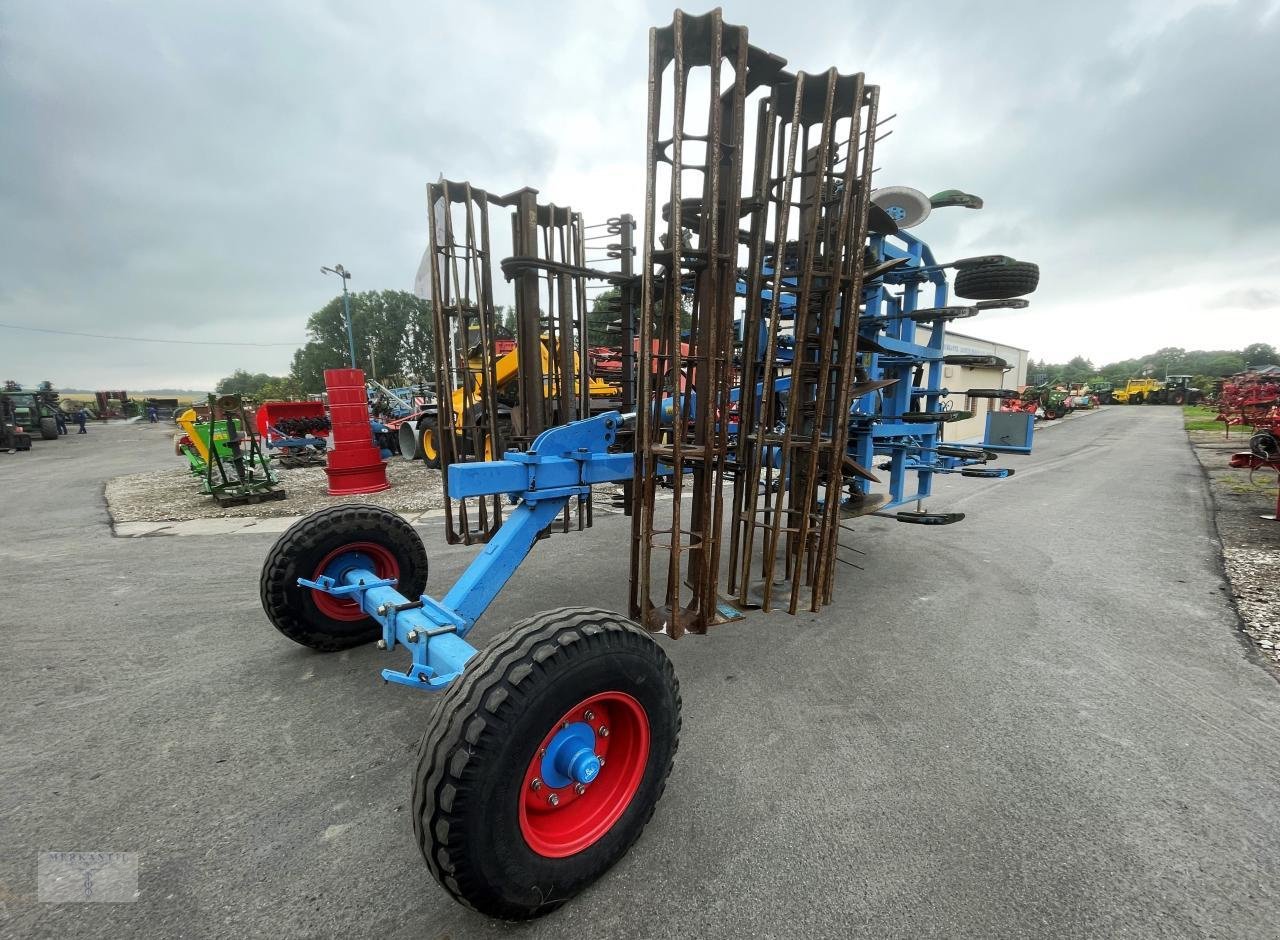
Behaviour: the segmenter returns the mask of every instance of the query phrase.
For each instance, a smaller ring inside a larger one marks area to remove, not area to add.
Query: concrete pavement
[[[842,568],[836,603],[817,616],[758,616],[667,645],[680,676],[685,705],[683,741],[667,792],[642,840],[603,881],[557,913],[523,928],[491,924],[451,902],[429,877],[413,844],[407,812],[413,754],[432,699],[376,681],[389,657],[370,648],[325,656],[297,647],[272,630],[257,604],[257,575],[274,535],[112,538],[101,496],[104,479],[172,461],[167,439],[122,425],[0,457],[3,665],[0,681],[0,936],[183,936],[445,936],[768,937],[1273,936],[1280,913],[1280,685],[1240,640],[1224,586],[1201,473],[1185,442],[1177,408],[1114,408],[1039,436],[1036,455],[1003,461],[1019,470],[1009,481],[943,480],[933,507],[968,512],[965,523],[937,530],[866,518],[856,525],[863,571]],[[602,513],[595,529],[542,543],[473,634],[478,645],[526,613],[563,604],[625,605],[627,521]],[[35,901],[37,852],[74,850],[141,852],[140,899],[128,904],[40,904]],[[441,592],[475,550],[444,545],[438,522],[420,524],[431,558],[430,591]]]

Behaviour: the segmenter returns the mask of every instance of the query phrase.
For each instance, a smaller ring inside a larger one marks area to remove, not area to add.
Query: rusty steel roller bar
[[[516,284],[517,348],[519,352],[519,398],[514,419],[514,444],[523,451],[546,428],[585,418],[590,414],[585,277],[573,269],[582,269],[585,253],[582,216],[567,207],[537,204],[530,196],[534,190],[523,190],[518,194],[512,221],[514,257],[535,260],[548,266],[522,268],[512,273]],[[574,500],[578,529],[591,524],[591,502],[590,498]],[[570,511],[568,507],[560,522],[563,531],[570,531]]]
[[[730,555],[730,591],[742,606],[773,607],[775,588],[781,586],[789,613],[797,613],[805,586],[810,611],[830,602],[845,476],[849,408],[855,394],[858,315],[864,263],[878,89],[865,85],[863,74],[842,75],[832,70],[819,74],[799,73],[790,81],[777,84],[760,108],[752,201],[763,206],[751,228],[743,338],[743,371],[733,499],[734,535]],[[787,313],[792,318],[790,363],[777,355]],[[784,396],[773,391],[781,380],[790,385]],[[759,386],[763,395],[747,394]]]
[[[448,494],[447,467],[457,462],[498,458],[508,447],[524,449],[543,429],[588,416],[590,407],[586,355],[586,308],[583,224],[581,216],[567,207],[539,204],[536,190],[527,188],[499,197],[464,182],[442,181],[428,185],[428,199],[434,331],[438,408],[433,428],[445,483],[446,537],[450,543],[488,541],[502,524],[502,499],[498,496],[454,501]],[[493,293],[490,212],[509,208],[514,257],[503,260],[504,273],[515,282],[515,368],[498,352],[499,326]],[[590,524],[590,500],[577,503],[578,527]],[[571,519],[567,510],[562,525],[568,530]]]
[[[719,619],[719,577],[724,478],[729,450],[728,417],[734,383],[733,338],[739,220],[741,209],[745,105],[748,92],[780,75],[783,61],[750,47],[746,28],[725,24],[719,9],[695,18],[676,10],[671,26],[650,30],[645,221],[641,284],[635,480],[634,484],[630,614],[651,630],[677,637],[686,632],[703,633]],[[665,472],[674,496],[657,511],[656,483]],[[707,94],[689,102],[690,74],[698,69]],[[690,116],[705,121],[705,133],[687,130]]]
[[[494,309],[489,228],[490,195],[466,182],[442,181],[427,185],[433,303],[432,311],[436,340],[434,344],[438,404],[434,432],[444,483],[447,540],[451,543],[486,541],[502,523],[502,501],[495,496],[478,499],[474,526],[468,501],[449,498],[446,468],[482,448],[478,418],[498,415]],[[454,206],[462,206],[463,222],[461,238],[456,228]],[[473,363],[472,350],[478,345],[479,365]]]

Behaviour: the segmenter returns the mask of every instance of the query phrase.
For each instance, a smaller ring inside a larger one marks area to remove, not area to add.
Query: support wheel
[[[975,300],[999,300],[1016,298],[1034,292],[1038,286],[1039,270],[1037,264],[1007,259],[989,264],[968,266],[958,270],[954,280],[954,292],[957,297]]]
[[[39,423],[40,434],[43,440],[56,440],[59,436],[57,426],[56,419],[52,417],[41,417]]]
[[[402,517],[378,506],[354,503],[325,508],[301,519],[282,534],[269,553],[261,575],[260,591],[263,608],[277,629],[295,642],[322,651],[338,651],[371,642],[381,636],[381,627],[361,610],[356,602],[297,585],[298,577],[316,580],[320,575],[340,570],[345,555],[383,578],[398,578],[397,589],[408,598],[420,597],[425,588],[429,566],[426,551],[415,529]]]
[[[431,715],[420,749],[413,793],[413,830],[432,875],[458,901],[484,914],[512,921],[549,913],[591,884],[624,855],[651,818],[672,766],[681,724],[679,684],[666,654],[643,628],[610,611],[586,608],[560,608],[523,620],[476,657],[459,680],[449,687]]]

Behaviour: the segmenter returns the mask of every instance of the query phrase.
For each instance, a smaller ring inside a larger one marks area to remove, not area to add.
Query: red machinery
[[[1249,425],[1256,429],[1280,423],[1280,373],[1269,369],[1265,371],[1250,371],[1233,376],[1223,382],[1219,402],[1218,420],[1223,421],[1228,434],[1231,426]]]
[[[332,369],[325,371],[334,448],[329,454],[326,470],[329,480],[329,495],[345,495],[377,492],[389,488],[385,465],[378,447],[374,445],[370,427],[368,397],[363,369]]]
[[[278,451],[283,466],[322,462],[328,445],[327,439],[330,423],[324,403],[319,401],[266,401],[257,408],[256,421],[260,436],[268,448]]]

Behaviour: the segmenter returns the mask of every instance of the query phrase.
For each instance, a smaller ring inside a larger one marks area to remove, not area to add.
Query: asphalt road
[[[0,460],[3,653],[0,657],[0,935],[6,937],[434,937],[1275,936],[1280,916],[1280,684],[1240,641],[1221,575],[1205,486],[1172,408],[1113,408],[1041,432],[1034,456],[1007,460],[1019,473],[1008,481],[947,480],[933,506],[968,512],[965,523],[938,530],[863,519],[857,530],[865,570],[841,569],[837,603],[816,616],[761,616],[667,645],[681,678],[685,705],[682,747],[666,795],[642,840],[608,876],[561,911],[528,926],[494,925],[451,902],[429,877],[413,843],[407,811],[412,757],[432,699],[376,680],[390,657],[368,648],[346,654],[316,655],[276,635],[259,608],[256,581],[270,535],[114,539],[101,496],[105,478],[173,461],[167,436],[145,427],[109,427]],[[473,635],[481,643],[521,615],[558,604],[625,604],[626,522],[611,516],[591,531],[541,544]],[[77,850],[141,852],[140,898],[133,904],[40,904],[35,901],[37,852]],[[451,581],[473,550],[446,547],[438,525],[423,526],[436,592]]]

